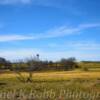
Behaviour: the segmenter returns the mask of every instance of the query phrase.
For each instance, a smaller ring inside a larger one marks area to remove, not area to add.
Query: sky
[[[25,59],[30,57],[34,57],[37,54],[39,54],[41,59],[46,60],[58,60],[62,58],[65,58],[74,57],[78,60],[93,60],[97,61],[100,60],[100,7],[100,0],[0,0],[0,57],[3,57],[9,60],[14,61],[12,60]]]

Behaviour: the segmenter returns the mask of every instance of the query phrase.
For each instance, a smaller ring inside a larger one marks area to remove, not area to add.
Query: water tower
[[[39,61],[39,56],[41,55],[37,54],[36,57],[37,61]]]

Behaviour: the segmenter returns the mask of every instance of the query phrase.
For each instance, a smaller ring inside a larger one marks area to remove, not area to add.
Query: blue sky
[[[47,60],[45,59],[52,60],[58,60],[61,58],[75,57],[79,60],[100,60],[100,54],[99,56],[100,50],[100,0],[0,0],[0,56],[8,59],[11,60],[21,59],[33,56],[39,53],[41,58],[42,59]]]

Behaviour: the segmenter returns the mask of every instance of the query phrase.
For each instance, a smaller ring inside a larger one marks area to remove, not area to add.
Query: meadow
[[[83,71],[79,69],[71,71],[55,71],[37,72],[33,72],[32,77],[32,82],[22,82],[18,79],[19,75],[17,73],[6,71],[5,73],[1,73],[0,76],[0,100],[100,100],[100,72],[98,71]],[[21,72],[21,74],[25,80],[28,77],[29,73],[23,72]]]

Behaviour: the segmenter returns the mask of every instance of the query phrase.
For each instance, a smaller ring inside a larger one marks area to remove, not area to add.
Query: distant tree
[[[48,63],[50,67],[53,67],[54,63],[53,61],[49,61]]]
[[[0,57],[0,69],[9,69],[11,66],[11,62],[6,60],[5,58]]]
[[[61,66],[66,70],[70,70],[77,67],[78,66],[76,62],[76,59],[73,57],[67,59],[63,58],[62,58],[60,62],[60,66]]]

